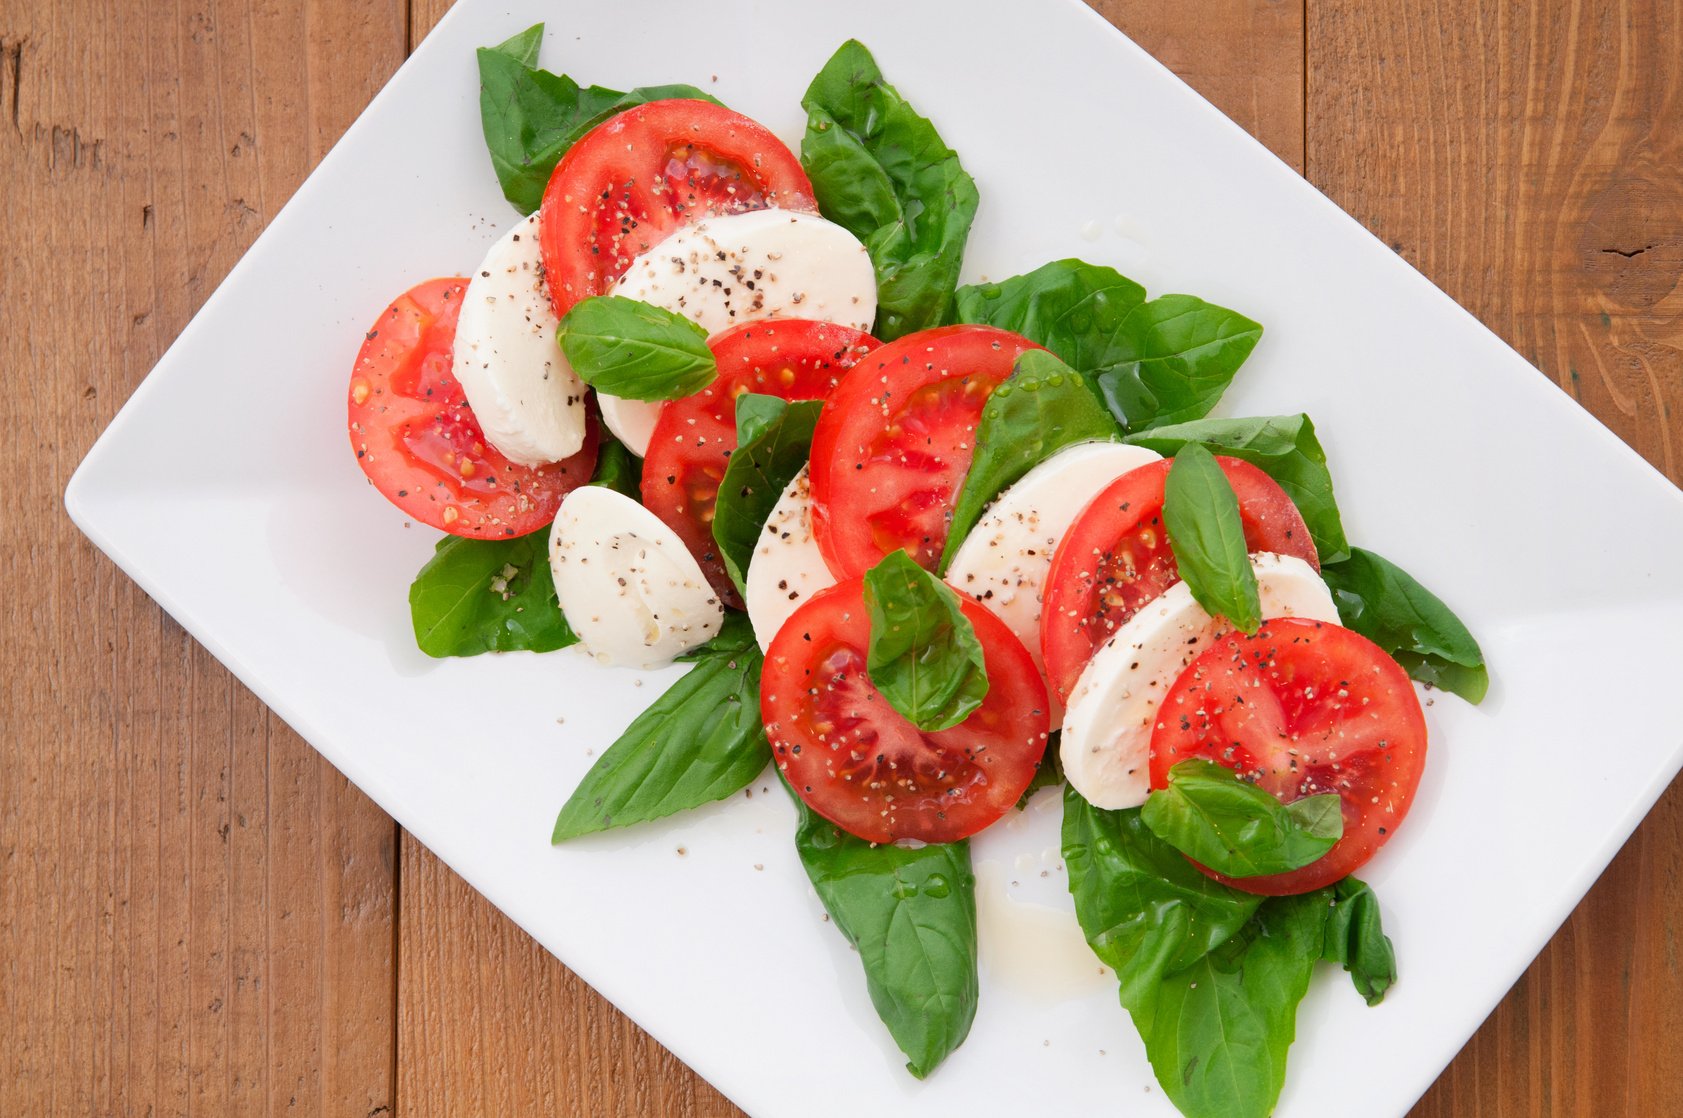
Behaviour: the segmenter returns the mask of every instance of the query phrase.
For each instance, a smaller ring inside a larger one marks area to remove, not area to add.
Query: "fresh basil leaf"
[[[1059,745],[1061,730],[1055,729],[1049,733],[1042,757],[1028,786],[1018,800],[1014,808],[1019,811],[1024,810],[1032,799],[1042,788],[1061,786],[1065,781]]]
[[[417,575],[409,591],[411,617],[418,648],[431,657],[467,656],[487,652],[521,650],[546,652],[574,644],[577,639],[560,610],[548,559],[548,529],[522,537],[482,540],[448,536],[438,542],[434,555]]]
[[[747,393],[737,398],[736,412],[738,445],[729,457],[717,491],[712,530],[725,569],[740,593],[746,594],[746,573],[766,521],[787,485],[807,463],[814,429],[822,407],[822,401],[801,401],[792,404],[774,396]]]
[[[1198,604],[1211,614],[1224,617],[1244,633],[1255,633],[1262,619],[1257,579],[1248,554],[1237,497],[1220,465],[1201,443],[1187,443],[1176,453],[1165,481],[1163,520],[1181,575]]]
[[[1017,332],[1047,347],[1079,371],[1092,374],[1109,409],[1127,431],[1138,431],[1154,425],[1178,423],[1204,417],[1214,406],[1260,338],[1263,327],[1242,315],[1188,295],[1164,295],[1147,302],[1144,288],[1111,268],[1066,258],[1007,280],[959,288],[955,298],[956,321],[992,325]]]
[[[883,559],[864,576],[863,595],[870,621],[866,668],[872,683],[895,710],[924,731],[946,730],[961,723],[982,704],[989,688],[982,647],[954,592],[900,549]]]
[[[580,301],[561,319],[558,336],[561,349],[580,378],[598,390],[624,399],[665,400],[689,396],[710,384],[717,374],[717,363],[707,344],[707,332],[688,318],[645,302],[617,296],[594,296]]]
[[[1300,414],[1232,419],[1205,419],[1148,429],[1129,436],[1126,441],[1171,457],[1187,442],[1199,442],[1215,453],[1242,459],[1264,470],[1285,490],[1300,511],[1313,538],[1321,563],[1337,563],[1350,553],[1335,498],[1327,460],[1308,415]]]
[[[1489,677],[1481,649],[1460,619],[1440,600],[1405,571],[1371,551],[1353,547],[1347,559],[1322,566],[1322,577],[1332,591],[1342,624],[1373,641],[1397,660],[1414,679],[1452,692],[1477,705],[1488,691]]]
[[[600,437],[596,466],[589,484],[608,488],[636,500],[640,500],[642,461],[618,440],[604,430]]]
[[[1200,864],[1234,879],[1291,872],[1319,859],[1343,836],[1341,798],[1335,793],[1307,796],[1286,805],[1264,789],[1239,779],[1236,773],[1210,760],[1190,759],[1172,766],[1167,787],[1151,792],[1141,810],[1141,819],[1154,834]]]
[[[808,113],[808,123],[800,155],[823,215],[850,230],[864,242],[876,269],[879,291],[875,334],[885,341],[941,323],[948,312],[979,197],[974,182],[928,120],[921,116],[885,80],[867,48],[852,39],[838,49],[810,85],[801,103]]]
[[[1046,351],[1030,349],[1019,357],[1011,375],[989,395],[976,429],[974,458],[958,494],[939,568],[943,573],[956,551],[986,508],[1002,491],[1059,450],[1076,443],[1117,438],[1121,433],[1089,379]]]
[[[1383,931],[1378,899],[1369,886],[1353,877],[1347,877],[1333,886],[1335,901],[1326,925],[1323,958],[1341,965],[1351,974],[1354,985],[1369,1006],[1378,1005],[1397,978],[1397,965],[1392,943]]]
[[[630,107],[650,101],[677,98],[718,101],[692,85],[645,86],[627,93],[596,86],[580,87],[573,79],[535,68],[544,26],[541,22],[501,44],[477,51],[481,90],[480,101],[483,134],[504,195],[523,215],[537,210],[552,170],[569,147],[597,124]]]
[[[843,832],[796,799],[799,821],[795,843],[801,862],[831,919],[860,955],[872,1004],[907,1059],[910,1073],[922,1080],[964,1041],[974,1018],[978,999],[977,924],[973,877],[967,842],[925,845],[915,849],[892,844],[874,845]]]
[[[674,661],[682,663],[703,661],[719,654],[729,654],[749,649],[757,649],[758,645],[749,619],[745,613],[735,610],[727,609],[720,629],[711,640],[676,656]]]
[[[578,836],[657,819],[735,794],[754,780],[772,757],[760,716],[759,693],[763,657],[751,638],[744,644],[740,638],[744,624],[728,625],[707,648],[691,654],[697,665],[654,701],[598,759],[560,811],[551,840],[558,843]]]

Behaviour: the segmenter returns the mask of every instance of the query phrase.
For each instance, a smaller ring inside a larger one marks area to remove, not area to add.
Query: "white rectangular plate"
[[[362,479],[344,438],[347,373],[365,327],[393,295],[423,277],[464,272],[515,215],[500,196],[480,139],[474,50],[547,18],[544,64],[605,85],[691,81],[796,141],[804,86],[842,39],[858,36],[974,172],[984,201],[967,260],[969,278],[1009,275],[1064,255],[1115,265],[1156,292],[1189,291],[1249,313],[1268,329],[1220,414],[1309,411],[1327,446],[1351,538],[1400,562],[1447,600],[1485,645],[1495,684],[1480,709],[1442,695],[1427,709],[1433,754],[1410,824],[1365,873],[1381,896],[1403,977],[1381,1008],[1366,1009],[1337,969],[1325,967],[1301,1012],[1282,1115],[1404,1115],[1589,887],[1680,765],[1680,734],[1614,694],[1669,694],[1683,674],[1682,495],[1495,337],[1259,145],[1076,0],[855,0],[847,5],[745,0],[699,19],[673,20],[659,1],[463,0],[384,90],[209,301],[89,454],[66,494],[75,522],[179,621],[366,792],[560,958],[754,1116],[1052,1113],[1172,1115],[1108,980],[1079,943],[1056,849],[1056,797],[976,842],[983,939],[983,1000],[969,1042],[925,1084],[911,1079],[868,1004],[857,960],[821,914],[791,848],[792,812],[768,777],[748,796],[665,822],[551,849],[547,837],[556,809],[599,752],[672,677],[599,668],[576,651],[432,662],[413,647],[404,593],[436,535],[407,525]]]

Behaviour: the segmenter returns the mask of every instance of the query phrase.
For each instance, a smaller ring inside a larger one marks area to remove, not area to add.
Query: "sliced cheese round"
[[[491,247],[467,286],[459,314],[453,352],[453,372],[488,441],[509,460],[529,467],[559,461],[577,453],[583,445],[586,424],[585,387],[561,354],[556,341],[557,323],[543,279],[536,214],[517,224]]]
[[[758,644],[765,650],[782,625],[811,595],[837,582],[824,560],[812,530],[809,469],[804,466],[789,484],[769,516],[750,561],[745,580],[745,604]]]
[[[865,246],[846,229],[815,214],[778,209],[765,209],[710,218],[682,227],[636,259],[608,293],[640,300],[686,316],[712,335],[746,322],[778,317],[824,320],[868,331],[875,320],[877,301],[876,275]],[[608,428],[637,455],[645,455],[661,402],[626,400],[598,393],[598,403]]]
[[[1063,720],[1060,753],[1066,778],[1091,804],[1109,810],[1142,805],[1149,792],[1149,745],[1158,707],[1184,668],[1229,627],[1211,616],[1195,602],[1186,583],[1176,582],[1127,621],[1092,657],[1076,683]],[[1269,553],[1253,554],[1263,618],[1296,617],[1338,624],[1339,618],[1332,596],[1314,569],[1301,559]]]
[[[722,626],[724,609],[703,572],[677,534],[639,503],[604,486],[586,486],[573,490],[563,501],[550,534],[550,563],[561,608],[584,648],[602,662],[647,669],[670,663],[676,656],[711,639]]]

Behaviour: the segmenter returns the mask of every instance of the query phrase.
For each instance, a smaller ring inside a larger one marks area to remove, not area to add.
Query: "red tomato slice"
[[[580,452],[562,462],[534,468],[511,463],[487,442],[452,372],[452,349],[465,278],[440,278],[417,285],[391,304],[368,331],[353,368],[349,390],[349,435],[359,464],[377,489],[411,518],[455,535],[484,538],[524,535],[551,523],[564,495],[590,478],[596,458],[597,438],[592,424]]]
[[[1027,649],[1002,622],[973,599],[960,593],[962,608],[982,644],[989,688],[983,703],[963,724],[927,734],[897,713],[869,680],[866,670],[869,624],[859,577],[814,594],[780,630],[767,651],[761,686],[761,710],[777,764],[798,796],[821,815],[860,838],[883,843],[905,838],[931,842],[955,841],[978,832],[1008,812],[1029,785],[1045,747],[1049,729],[1047,694]]]
[[[835,324],[805,320],[769,320],[737,326],[709,340],[720,373],[712,384],[695,395],[663,404],[644,464],[641,488],[643,503],[675,531],[703,566],[712,584],[726,601],[736,603],[738,595],[718,556],[712,530],[714,503],[728,457],[736,448],[735,400],[744,393],[768,394],[791,400],[825,399],[852,365],[881,344],[868,334]]]
[[[1056,550],[1046,577],[1041,632],[1043,658],[1050,682],[1060,697],[1067,698],[1092,654],[1145,603],[1158,596],[1180,577],[1161,519],[1166,477],[1172,461],[1166,459],[1128,472],[1099,493],[1075,519]],[[1263,470],[1240,459],[1216,457],[1237,496],[1248,550],[1273,552],[1299,557],[1319,569],[1317,552],[1301,515],[1287,494]]]
[[[1284,802],[1319,793],[1336,792],[1342,799],[1344,837],[1319,861],[1285,874],[1234,880],[1205,869],[1206,874],[1242,890],[1263,895],[1301,894],[1337,881],[1363,866],[1404,821],[1417,789],[1427,751],[1426,725],[1418,698],[1406,672],[1378,646],[1350,629],[1296,618],[1267,621],[1253,637],[1235,631],[1216,641],[1181,673],[1163,702],[1151,740],[1151,786],[1164,788],[1172,765],[1190,758],[1206,758],[1238,772]]]
[[[764,126],[726,108],[698,100],[664,100],[633,107],[593,128],[567,151],[551,175],[540,210],[540,241],[551,298],[559,314],[586,297],[603,294],[637,257],[682,225],[704,217],[773,207],[817,212],[812,187],[796,156]]]
[[[815,432],[811,470],[815,535],[830,566],[840,576],[861,575],[894,550],[903,549],[925,568],[932,568],[943,550],[955,499],[973,458],[976,427],[989,394],[1010,374],[1018,355],[1041,347],[1019,335],[988,326],[960,325],[917,332],[885,345],[832,395]]]

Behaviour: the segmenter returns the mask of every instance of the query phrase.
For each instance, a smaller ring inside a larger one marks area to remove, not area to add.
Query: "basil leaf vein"
[[[870,621],[866,668],[872,683],[899,713],[926,732],[944,730],[960,724],[983,703],[989,687],[982,647],[954,592],[900,549],[883,559],[864,576],[863,595]]]
[[[561,319],[558,338],[561,349],[580,378],[598,390],[620,398],[642,400],[667,400],[691,395],[711,383],[717,372],[716,360],[707,345],[707,332],[688,318],[642,301],[616,296],[593,296],[580,301]]]
[[[1303,797],[1287,805],[1263,789],[1239,779],[1235,773],[1213,761],[1192,758],[1172,766],[1167,787],[1151,792],[1141,810],[1141,819],[1154,834],[1200,864],[1234,879],[1290,872],[1318,860],[1343,836],[1341,798],[1333,793]]]
[[[1257,579],[1248,554],[1237,497],[1215,457],[1200,443],[1187,443],[1176,453],[1165,481],[1163,520],[1181,574],[1197,603],[1212,615],[1223,617],[1245,633],[1255,633],[1262,619]]]
[[[712,529],[722,563],[739,592],[746,594],[746,574],[766,521],[790,481],[808,462],[813,432],[822,408],[822,401],[801,401],[792,404],[774,396],[747,393],[737,398],[736,411],[738,446],[730,455],[717,492]]]
[[[572,645],[577,639],[561,612],[548,559],[548,529],[543,529],[525,536],[485,540],[448,536],[438,542],[434,555],[418,573],[409,590],[411,621],[419,649],[431,657],[467,656],[487,652],[522,650],[546,652]]]

